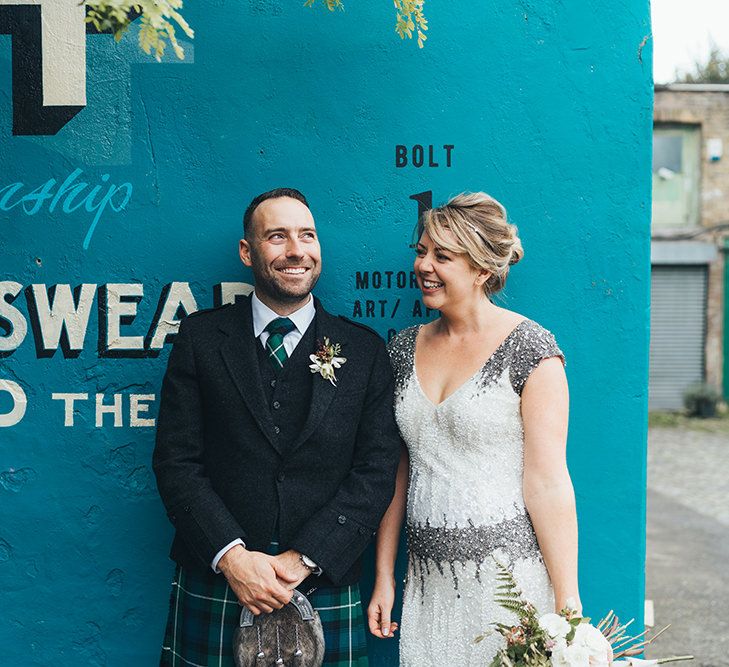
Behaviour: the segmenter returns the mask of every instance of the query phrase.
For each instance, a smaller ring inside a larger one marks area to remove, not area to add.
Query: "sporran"
[[[256,616],[246,607],[242,608],[239,627],[233,636],[233,651],[236,667],[319,667],[323,664],[325,646],[323,630],[319,614],[306,596],[298,590],[294,590],[291,601],[283,607],[270,613]]]

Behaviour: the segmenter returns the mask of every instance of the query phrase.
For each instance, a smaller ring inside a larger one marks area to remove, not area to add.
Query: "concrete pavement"
[[[700,431],[686,428],[652,428],[649,433],[646,598],[653,600],[656,630],[670,623],[671,627],[646,654],[650,658],[693,653],[696,658],[690,667],[729,667],[729,433]]]

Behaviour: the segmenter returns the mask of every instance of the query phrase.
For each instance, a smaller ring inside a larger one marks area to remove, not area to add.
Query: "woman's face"
[[[465,305],[484,296],[482,285],[483,281],[481,272],[471,265],[464,254],[457,254],[436,246],[426,231],[425,231],[417,244],[414,269],[423,297],[423,302],[426,307],[437,310],[447,309],[460,304]]]

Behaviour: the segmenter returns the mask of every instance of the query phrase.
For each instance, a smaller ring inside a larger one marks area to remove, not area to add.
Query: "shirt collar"
[[[254,337],[258,338],[270,322],[281,316],[266,305],[259,299],[254,291],[252,295],[252,306],[253,328]],[[313,297],[310,295],[309,301],[302,307],[287,316],[295,326],[299,333],[303,335],[311,323],[316,313]]]

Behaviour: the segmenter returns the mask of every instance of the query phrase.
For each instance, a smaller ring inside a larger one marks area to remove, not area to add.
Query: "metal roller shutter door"
[[[653,410],[677,410],[683,408],[683,393],[692,384],[704,380],[704,353],[706,318],[707,280],[707,266],[659,266],[652,267],[651,292],[651,333],[649,387],[649,408]]]

